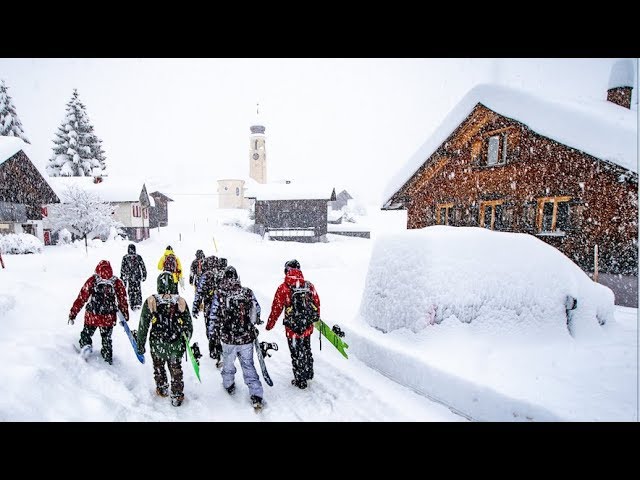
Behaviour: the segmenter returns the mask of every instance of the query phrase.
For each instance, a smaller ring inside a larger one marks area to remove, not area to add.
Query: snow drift
[[[361,316],[372,326],[386,333],[405,327],[416,333],[428,329],[455,328],[456,324],[468,324],[468,330],[474,333],[539,335],[543,338],[597,331],[600,325],[613,319],[614,296],[611,290],[594,282],[576,265],[558,250],[531,235],[492,231],[476,227],[433,226],[383,236],[378,239],[373,249],[360,310]],[[572,307],[572,298],[577,300],[576,309],[567,311],[567,300]]]
[[[11,233],[0,236],[0,252],[6,254],[19,254],[40,253],[42,252],[43,244],[38,238],[31,234],[21,233],[15,234]]]

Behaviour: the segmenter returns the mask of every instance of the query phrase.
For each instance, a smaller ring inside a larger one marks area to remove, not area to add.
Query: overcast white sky
[[[291,178],[302,181],[318,179],[367,202],[378,202],[389,178],[402,166],[468,90],[478,83],[497,82],[560,99],[605,99],[610,70],[616,59],[455,59],[0,59],[0,78],[5,80],[38,162],[44,167],[51,155],[52,139],[65,114],[65,106],[76,88],[107,154],[108,167],[112,174],[123,173],[170,183],[173,191],[215,194],[218,178],[248,176],[249,154],[249,126],[255,122],[256,103],[260,103],[260,122],[266,126],[268,180]],[[637,59],[633,59],[636,72],[632,103],[637,110]]]

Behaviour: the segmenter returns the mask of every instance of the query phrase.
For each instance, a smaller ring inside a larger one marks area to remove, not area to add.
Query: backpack
[[[156,302],[156,309],[153,313],[152,324],[152,329],[155,336],[160,336],[163,342],[173,343],[181,339],[183,331],[186,331],[186,323],[184,326],[180,320],[178,306],[179,295],[172,294],[168,299],[159,294],[153,294]]]
[[[250,343],[253,339],[253,335],[254,329],[251,320],[251,310],[253,306],[253,296],[251,290],[247,288],[241,287],[228,290],[225,289],[218,292],[219,300],[219,308],[222,309],[221,321],[221,339],[224,343],[235,344],[241,344]]]
[[[315,306],[309,283],[305,281],[303,286],[295,287],[290,287],[291,293],[291,305],[286,308],[284,321],[284,325],[295,333],[299,335],[305,332],[313,323],[319,319],[316,306]]]
[[[117,303],[115,289],[115,282],[117,278],[113,276],[109,279],[104,279],[97,274],[93,274],[95,279],[91,296],[87,309],[93,313],[103,315],[112,314],[117,311]]]
[[[173,254],[169,254],[165,259],[163,266],[163,270],[166,271],[173,273],[177,273],[178,272],[177,261],[176,256]]]

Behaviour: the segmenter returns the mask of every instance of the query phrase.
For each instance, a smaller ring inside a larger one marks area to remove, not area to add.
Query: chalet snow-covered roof
[[[257,200],[304,200],[321,199],[330,200],[332,192],[332,187],[326,185],[313,183],[314,184],[293,182],[291,183],[271,183],[261,184],[249,178],[245,184],[244,198],[254,198]]]
[[[383,201],[387,202],[441,145],[467,117],[479,103],[499,114],[523,123],[537,133],[569,147],[574,148],[601,159],[610,161],[636,173],[638,160],[637,111],[627,109],[607,101],[598,101],[571,103],[541,98],[526,92],[508,87],[486,84],[481,84],[471,89],[416,152],[395,175],[385,188]]]
[[[27,145],[23,140],[18,137],[8,136],[0,136],[0,164],[12,157],[22,149],[29,157],[27,150]]]
[[[48,177],[48,181],[57,195],[61,198],[67,188],[73,185],[95,193],[104,201],[109,202],[135,202],[139,201],[144,182],[121,177],[103,177],[102,183],[94,183],[93,177],[83,177]]]

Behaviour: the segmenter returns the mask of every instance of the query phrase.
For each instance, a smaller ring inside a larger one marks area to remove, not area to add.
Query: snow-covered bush
[[[70,244],[72,241],[72,235],[66,228],[62,228],[58,233],[58,244]]]
[[[6,254],[21,254],[40,253],[42,252],[43,244],[38,238],[30,234],[22,233],[14,234],[12,233],[0,236],[0,252]]]
[[[614,296],[611,290],[592,281],[582,270],[560,251],[531,235],[517,233],[497,232],[475,227],[432,226],[383,236],[378,239],[373,249],[360,310],[362,317],[371,325],[385,333],[405,327],[417,333],[427,328],[438,329],[464,324],[473,332],[538,334],[544,331],[563,336],[581,331],[594,331],[613,318]],[[577,300],[577,307],[567,313],[567,300],[572,298]]]

